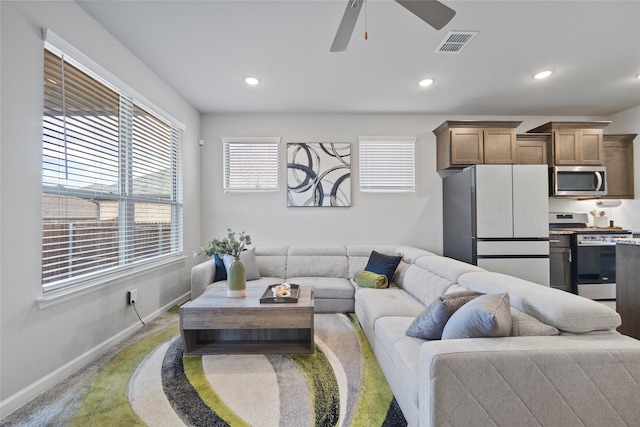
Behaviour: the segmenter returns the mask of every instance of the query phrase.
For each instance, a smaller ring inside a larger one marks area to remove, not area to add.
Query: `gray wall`
[[[436,145],[433,130],[445,120],[520,120],[524,122],[516,129],[521,133],[552,120],[618,120],[617,127],[610,125],[605,132],[640,133],[637,107],[635,114],[631,111],[612,118],[603,117],[547,116],[457,116],[367,114],[359,115],[262,115],[208,114],[202,116],[202,137],[207,141],[201,149],[202,189],[202,242],[224,235],[227,227],[249,232],[255,245],[290,244],[411,244],[438,253],[442,253],[442,220],[441,179],[436,170]],[[307,208],[286,206],[286,142],[348,142],[352,144],[352,206],[348,208]],[[223,193],[222,188],[222,145],[220,138],[231,136],[282,136],[281,153],[281,190],[276,193]],[[395,194],[375,193],[362,193],[358,191],[358,136],[416,136],[416,192]],[[627,201],[619,208],[620,224],[640,230],[640,219],[637,200],[631,202]],[[593,202],[570,202],[562,203],[569,210],[588,211],[594,208]],[[636,170],[636,188],[639,188],[640,165]],[[640,155],[637,137],[635,155]]]
[[[200,246],[199,164],[197,151],[200,125],[198,113],[73,2],[13,2],[1,1],[0,6],[1,32],[1,98],[0,228],[1,232],[0,261],[0,385],[1,415],[5,415],[56,381],[65,377],[99,353],[141,326],[132,307],[126,305],[125,290],[135,287],[139,293],[138,310],[143,318],[153,317],[172,304],[187,297],[190,290],[189,275],[193,260],[188,252],[185,259],[176,264],[113,282],[101,289],[42,310],[36,306],[36,300],[42,296],[41,277],[41,165],[43,89],[43,46],[41,27],[48,27],[71,44],[186,126],[184,137],[184,248]]]

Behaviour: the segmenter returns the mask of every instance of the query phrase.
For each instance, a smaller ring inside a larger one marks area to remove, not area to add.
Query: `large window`
[[[48,45],[44,53],[44,109],[43,113],[42,280],[45,292],[88,282],[106,274],[119,272],[146,263],[182,254],[182,213],[180,147],[182,131],[169,121],[145,106],[133,96],[99,77],[57,49]]]
[[[412,137],[359,137],[359,181],[360,190],[366,192],[411,192],[415,190],[415,144],[416,138]]]
[[[223,151],[224,191],[279,191],[279,137],[222,137]]]

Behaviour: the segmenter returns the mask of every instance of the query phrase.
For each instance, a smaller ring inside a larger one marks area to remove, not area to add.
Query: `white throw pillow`
[[[256,280],[261,278],[257,265],[257,262],[255,252],[255,247],[241,252],[240,259],[245,266],[246,274],[246,281]],[[228,271],[229,267],[234,260],[234,257],[230,255],[224,255],[223,260],[225,267]]]
[[[509,296],[508,292],[501,294],[489,294],[478,297],[466,303],[451,316],[444,328],[442,335],[442,339],[476,338],[487,337],[503,337],[511,335],[512,321],[510,309]]]

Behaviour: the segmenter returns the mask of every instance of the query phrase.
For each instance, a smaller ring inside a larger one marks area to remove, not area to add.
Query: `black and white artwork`
[[[287,143],[287,206],[298,207],[350,207],[350,180],[351,174],[350,143]]]

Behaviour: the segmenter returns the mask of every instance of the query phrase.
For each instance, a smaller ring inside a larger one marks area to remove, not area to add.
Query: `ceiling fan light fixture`
[[[426,78],[419,81],[418,84],[421,87],[427,87],[432,85],[435,81],[435,79],[433,78]]]
[[[546,70],[536,73],[533,77],[534,79],[539,80],[544,79],[550,76],[555,71],[548,69],[550,70]]]
[[[244,80],[245,83],[250,86],[255,86],[259,84],[260,82],[260,80],[258,78],[249,76],[250,77],[245,77]]]

